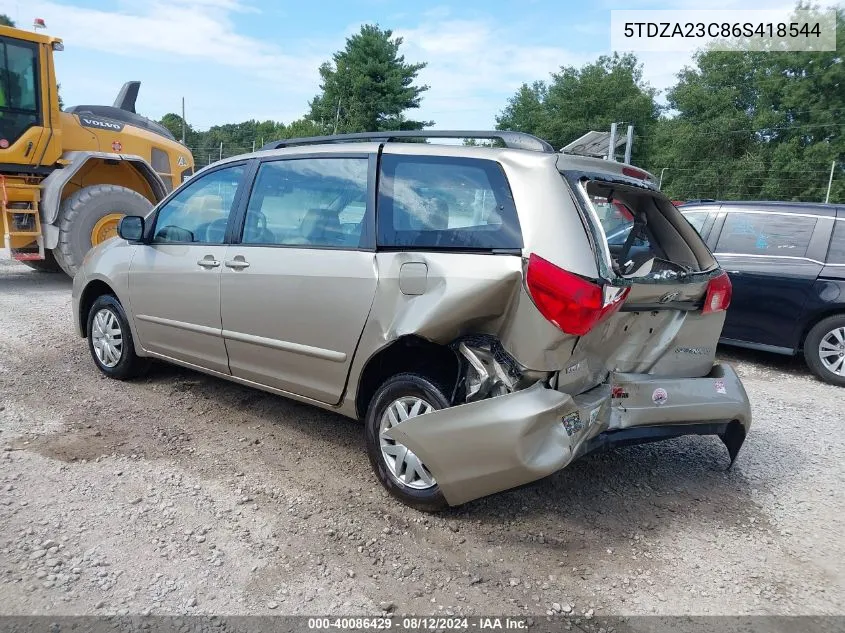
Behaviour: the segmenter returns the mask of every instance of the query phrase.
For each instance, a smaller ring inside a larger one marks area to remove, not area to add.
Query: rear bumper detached
[[[656,441],[687,435],[717,435],[725,442],[732,465],[751,425],[750,405],[741,381],[730,366],[717,363],[707,377],[664,379],[638,374],[615,374],[612,385],[606,384],[574,397],[538,383],[524,390],[481,401],[458,406],[410,419],[392,428],[388,434],[409,448],[425,463],[436,479],[448,503],[454,505],[531,482],[560,470],[577,458],[597,450]]]

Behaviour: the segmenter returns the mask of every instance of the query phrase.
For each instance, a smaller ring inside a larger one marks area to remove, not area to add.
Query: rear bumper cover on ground
[[[648,375],[621,374],[613,376],[613,384],[605,384],[574,398],[538,383],[527,389],[502,396],[458,406],[410,419],[390,429],[389,435],[418,455],[435,477],[448,503],[455,505],[537,480],[561,469],[575,459],[592,451],[613,446],[648,442],[690,434],[711,434],[720,436],[727,445],[732,464],[752,422],[747,396],[739,378],[730,366],[716,363],[708,376],[701,378],[658,379]]]

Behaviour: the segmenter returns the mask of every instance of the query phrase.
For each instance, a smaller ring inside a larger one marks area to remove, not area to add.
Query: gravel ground
[[[797,360],[725,349],[720,355],[736,364],[751,398],[755,424],[733,470],[726,472],[727,454],[718,438],[687,438],[589,456],[545,480],[431,517],[398,505],[382,490],[369,470],[360,425],[345,418],[189,371],[157,364],[143,380],[125,383],[106,380],[96,371],[84,341],[72,333],[69,280],[62,276],[38,274],[16,264],[0,263],[0,556],[0,614],[192,613],[365,614],[379,613],[544,615],[552,611],[600,616],[614,614],[845,614],[845,469],[842,458],[845,391],[816,381]]]

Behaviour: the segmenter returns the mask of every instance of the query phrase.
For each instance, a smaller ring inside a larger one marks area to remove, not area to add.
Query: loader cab
[[[4,173],[14,172],[16,166],[21,166],[20,171],[29,171],[38,166],[52,164],[59,156],[60,138],[53,128],[58,126],[58,98],[52,60],[52,50],[62,50],[61,41],[55,38],[10,27],[0,26],[0,164]]]
[[[39,124],[41,120],[38,95],[38,46],[32,43],[12,40],[4,37],[0,39],[0,146],[7,147],[12,144],[28,129]]]

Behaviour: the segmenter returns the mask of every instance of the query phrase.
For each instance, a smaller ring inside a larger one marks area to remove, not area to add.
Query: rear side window
[[[728,213],[716,247],[716,253],[730,253],[759,255],[805,257],[816,223],[816,218],[782,214],[733,212]]]
[[[834,221],[834,228],[831,242],[827,258],[827,262],[833,264],[845,264],[845,221],[841,220]]]
[[[684,214],[686,218],[699,234],[701,234],[703,230],[704,225],[708,217],[708,212],[689,212]]]
[[[378,205],[378,246],[411,249],[513,249],[522,247],[522,238],[514,202],[502,168],[495,161],[450,157],[382,155]]]

